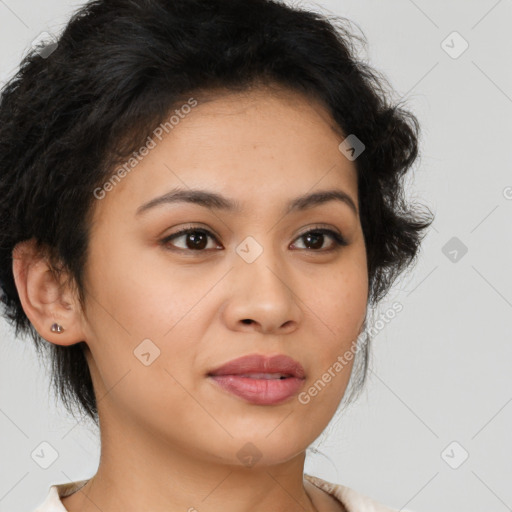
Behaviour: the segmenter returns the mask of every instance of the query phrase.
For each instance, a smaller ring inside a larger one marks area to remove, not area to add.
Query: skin
[[[302,364],[306,372],[305,391],[324,374],[360,334],[366,313],[368,289],[365,246],[359,215],[342,201],[330,201],[301,212],[284,213],[285,203],[301,195],[325,189],[340,189],[350,196],[359,210],[356,167],[337,148],[344,137],[322,105],[295,92],[258,88],[245,93],[224,93],[198,105],[103,199],[94,201],[94,214],[86,272],[86,308],[82,310],[72,287],[60,286],[45,261],[35,255],[29,242],[19,244],[14,253],[14,271],[24,310],[40,334],[49,342],[68,346],[85,339],[88,349],[86,353],[98,399],[101,437],[101,457],[98,471],[82,490],[61,500],[70,512],[140,512],[217,511],[232,512],[344,510],[336,500],[303,479],[305,450],[327,427],[344,394],[352,367],[349,362],[309,404],[301,404],[296,396],[278,405],[254,405],[217,387],[206,373],[237,357],[249,354],[287,354]],[[177,187],[206,189],[241,203],[243,211],[236,214],[187,203],[163,204],[136,216],[137,207]],[[210,231],[216,238],[207,238],[199,252],[186,235],[163,244],[163,238],[190,226]],[[319,226],[341,232],[349,245],[338,247],[328,234],[315,245],[301,235]],[[264,250],[252,264],[237,255],[236,247],[250,235]],[[132,352],[148,337],[161,354],[147,367]],[[236,454],[248,441],[255,445],[262,457],[250,468]],[[56,321],[66,329],[61,334],[52,333],[49,326]]]

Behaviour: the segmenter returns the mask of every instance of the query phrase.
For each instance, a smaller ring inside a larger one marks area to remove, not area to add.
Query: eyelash
[[[339,250],[341,247],[349,245],[348,243],[342,235],[333,230],[321,227],[316,227],[299,235],[295,240],[301,239],[310,233],[328,235],[333,241],[335,246],[330,249],[301,249],[309,252],[328,253]],[[169,242],[184,235],[195,233],[200,233],[205,234],[212,239],[218,242],[217,238],[207,229],[201,228],[188,227],[170,235],[161,240],[161,244],[168,248]],[[208,251],[206,249],[198,249],[198,250],[178,248],[170,248],[169,250],[180,252],[194,252],[199,253]]]

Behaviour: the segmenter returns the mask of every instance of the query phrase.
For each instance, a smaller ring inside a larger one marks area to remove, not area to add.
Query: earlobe
[[[62,279],[59,279],[47,260],[37,249],[34,240],[28,240],[18,243],[15,247],[12,254],[13,264],[13,273],[19,297],[25,313],[32,324],[43,339],[58,345],[71,345],[84,340],[81,324],[81,310],[69,287],[62,284]]]

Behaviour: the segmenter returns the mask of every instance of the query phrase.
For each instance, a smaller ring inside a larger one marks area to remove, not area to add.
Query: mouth
[[[274,379],[284,379],[289,378],[294,376],[289,374],[266,373],[249,373],[247,374],[241,374],[236,376],[241,377],[256,379],[269,379],[267,380]]]
[[[253,354],[234,359],[211,371],[208,375],[211,376],[232,375],[245,376],[249,378],[286,378],[290,377],[301,378],[305,378],[305,371],[301,364],[290,357],[286,355],[282,354],[271,356],[267,356],[259,354]]]
[[[274,405],[287,401],[295,395],[303,385],[305,380],[305,373],[302,365],[288,356],[282,355],[267,357],[257,354],[236,359],[208,373],[208,377],[219,387],[223,390],[242,399],[247,402],[258,405]]]

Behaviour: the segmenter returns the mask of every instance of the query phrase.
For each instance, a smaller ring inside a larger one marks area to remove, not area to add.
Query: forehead
[[[179,122],[159,140],[153,137],[154,147],[99,201],[98,210],[114,207],[134,212],[144,203],[177,187],[182,189],[193,188],[208,189],[219,192],[249,209],[261,202],[274,202],[297,197],[315,189],[335,187],[345,189],[357,206],[357,172],[354,164],[342,155],[338,147],[344,137],[327,110],[319,103],[294,91],[280,90],[257,89],[240,93],[198,95],[196,106],[180,117]]]

